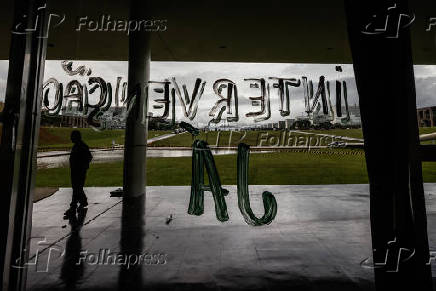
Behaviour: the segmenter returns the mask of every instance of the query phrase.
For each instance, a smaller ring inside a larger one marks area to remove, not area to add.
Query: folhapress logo
[[[44,6],[38,7],[35,14],[33,18],[34,19],[31,27],[28,27],[28,23],[29,15],[23,15],[21,20],[16,24],[14,26],[12,30],[12,34],[23,35],[34,33],[38,31],[40,27],[40,21],[43,21],[42,16],[47,8],[45,4]],[[37,38],[48,38],[50,29],[59,26],[64,22],[66,17],[65,14],[62,15],[51,13],[47,15],[48,19],[47,26],[44,30],[43,28],[44,34],[42,35],[38,35]]]
[[[415,14],[410,14],[406,13],[399,8],[397,4],[395,4],[392,6],[387,8],[387,10],[382,13],[372,15],[372,19],[364,27],[362,33],[369,35],[383,35],[387,38],[395,39],[399,38],[400,33],[401,29],[407,28],[413,24],[416,18]]]
[[[50,263],[59,258],[65,256],[66,252],[63,247],[55,243],[49,243],[45,237],[41,241],[37,242],[37,246],[36,253],[27,261],[20,257],[16,259],[14,265],[13,263],[11,267],[15,269],[23,269],[33,267],[36,272],[41,272],[46,273],[49,271]],[[26,258],[28,253],[28,249],[24,249],[23,252]]]
[[[436,28],[436,17],[431,17],[428,19],[428,23],[427,27],[426,32],[429,32],[433,30],[433,28]]]

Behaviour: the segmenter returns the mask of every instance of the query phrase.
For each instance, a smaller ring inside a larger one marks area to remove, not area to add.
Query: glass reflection
[[[61,279],[65,285],[65,290],[76,290],[78,284],[82,278],[84,273],[84,265],[80,258],[80,254],[82,250],[82,239],[80,234],[88,209],[86,208],[78,208],[77,211],[68,215],[68,219],[71,230],[70,236],[68,237],[65,248],[65,254],[61,270]]]
[[[138,197],[124,197],[123,200],[121,227],[121,255],[129,260],[132,258],[138,258],[142,255],[143,251],[145,231],[144,232],[145,222],[144,216],[145,212],[145,194]],[[143,285],[142,270],[142,264],[137,262],[120,265],[119,280],[119,290],[142,290]]]

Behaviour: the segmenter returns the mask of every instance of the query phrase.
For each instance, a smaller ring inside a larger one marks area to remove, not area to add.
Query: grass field
[[[254,153],[250,155],[250,184],[270,185],[291,184],[329,184],[362,183],[367,182],[364,154],[354,155],[324,154],[318,154],[302,152],[285,152],[283,153]],[[181,157],[179,158],[147,158],[147,185],[191,185],[191,157]],[[92,165],[88,173],[87,186],[122,186],[122,162]],[[69,168],[57,168],[55,169],[39,169],[37,175],[37,186],[64,187],[70,187]],[[236,184],[236,155],[214,156],[223,184]]]
[[[256,153],[250,154],[249,183],[253,185],[291,185],[296,184],[307,185],[330,184],[345,184],[368,183],[365,160],[363,153],[341,155],[339,150],[330,150],[331,154],[325,153],[319,154],[308,152]],[[147,185],[191,185],[191,157],[181,157],[179,158],[147,158]],[[103,164],[93,164],[88,173],[86,186],[122,186],[122,162]],[[56,169],[39,169],[37,175],[37,187],[70,187],[69,168],[58,168]],[[215,156],[216,164],[223,184],[236,184],[236,155]],[[436,163],[423,163],[424,182],[436,182]]]
[[[319,154],[299,152],[252,153],[250,164],[250,184],[270,185],[277,184],[325,184],[368,183],[363,151],[358,155],[340,155],[350,150],[342,149],[329,149],[324,151],[337,154]],[[189,185],[191,180],[191,157],[181,157],[179,158],[147,158],[147,185]],[[270,139],[274,141],[287,140],[289,136],[282,140],[282,132],[278,131],[259,132],[251,131],[242,139],[243,132],[233,133],[230,140],[230,132],[222,132],[218,140],[218,132],[201,133],[199,138],[207,140],[210,145],[214,145],[218,142],[220,146],[236,145],[243,142],[253,146],[259,143],[262,138],[267,140],[267,146]],[[87,186],[122,186],[122,162],[101,164],[93,164],[88,174]],[[56,169],[39,169],[37,176],[37,187],[70,187],[69,168],[58,168]],[[120,145],[124,139],[124,131],[120,130],[95,132],[91,129],[81,129],[85,141],[92,147],[111,146],[113,138]],[[72,129],[56,128],[45,128],[41,138],[41,147],[50,148],[65,147],[69,149],[71,145],[68,138]],[[236,184],[236,155],[227,155],[225,156],[214,156],[216,161],[223,184]],[[184,133],[171,138],[155,142],[152,146],[179,146],[190,147],[193,140],[190,134]],[[361,138],[362,134],[361,129],[354,129],[342,130],[338,129],[326,131],[310,131],[310,133],[323,134]],[[424,182],[436,182],[436,163],[423,163]],[[152,131],[148,133],[150,138],[167,133],[163,131]],[[435,132],[436,128],[420,128],[420,134]]]
[[[213,131],[208,133],[202,132],[198,138],[205,140],[211,145],[226,146],[235,146],[242,142],[252,146],[261,145],[275,145],[279,142],[279,145],[295,145],[296,142],[301,142],[298,137],[307,137],[307,135],[294,133],[290,136],[287,134],[283,135],[283,131],[261,131],[233,132],[232,134],[228,131],[220,133]],[[48,150],[71,149],[70,135],[73,128],[54,128],[42,127],[40,133],[39,150]],[[112,146],[112,141],[121,146],[124,142],[124,130],[108,130],[96,131],[90,128],[77,129],[81,131],[84,141],[92,148],[106,148]],[[192,136],[187,133],[179,134],[171,138],[155,142],[150,146],[155,147],[190,147],[193,141]],[[333,129],[331,130],[316,130],[304,131],[313,134],[325,134],[345,137],[358,138],[362,138],[362,129]],[[171,132],[169,131],[149,131],[148,138],[156,137]],[[420,128],[420,134],[426,134],[436,132],[436,128]],[[330,143],[332,139],[322,139],[318,145],[326,145]],[[314,139],[312,143],[317,143]],[[424,142],[427,144],[433,142]]]
[[[349,130],[310,131],[306,131],[308,134],[285,131],[274,131],[270,130],[266,131],[236,131],[232,132],[228,131],[217,132],[217,131],[206,132],[201,132],[197,139],[206,140],[209,145],[224,146],[236,146],[240,143],[244,143],[253,146],[275,146],[279,145],[284,146],[290,146],[303,145],[308,141],[307,137],[312,137],[311,142],[310,140],[311,145],[321,145],[326,146],[334,140],[330,138],[319,138],[321,137],[314,134],[324,134],[341,136],[345,137],[362,138],[362,133],[360,129],[351,129]],[[187,133],[179,134],[171,138],[154,142],[151,146],[154,147],[189,147],[192,145],[193,139],[191,135]]]
[[[72,145],[70,139],[71,132],[75,128],[55,128],[43,127],[40,131],[40,136],[38,150],[70,149]],[[124,130],[103,130],[99,131],[89,128],[80,128],[79,131],[81,132],[83,140],[92,148],[104,148],[111,147],[114,140],[116,144],[123,145],[124,143]],[[163,134],[169,133],[169,131],[149,131],[149,139]]]
[[[307,131],[307,132],[319,134],[327,134],[339,136],[344,136],[348,137],[355,138],[363,139],[363,136],[362,129],[333,129],[328,131],[324,130],[315,130]],[[436,127],[429,127],[425,128],[419,128],[419,133],[420,135],[424,134],[428,134],[436,132]],[[423,144],[428,144],[433,142],[431,141],[425,141],[427,142],[423,142]]]
[[[258,146],[262,144],[264,146],[272,146],[277,144],[282,145],[296,145],[295,142],[304,142],[298,139],[301,137],[306,137],[309,135],[294,132],[290,136],[287,132],[283,137],[283,131],[275,131],[269,130],[267,131],[243,131],[230,133],[229,131],[218,132],[212,131],[207,133],[203,132],[196,138],[208,141],[208,145],[229,146],[236,146],[242,142],[252,146]],[[362,129],[333,129],[329,130],[305,130],[304,132],[312,134],[308,136],[316,137],[316,135],[331,135],[339,137],[345,137],[363,139]],[[191,147],[193,140],[191,135],[187,133],[177,135],[171,138],[155,142],[150,146],[155,147]],[[431,128],[420,128],[420,134],[426,134],[436,132],[436,127]],[[319,144],[316,145],[327,145],[332,142],[332,138],[319,139],[319,136],[318,136]],[[315,145],[316,141],[314,138],[312,145]],[[423,142],[423,144],[433,143],[428,141],[427,142]],[[340,138],[335,140],[341,140]]]
[[[307,132],[317,134],[326,134],[340,136],[348,137],[353,138],[363,139],[363,136],[362,129],[333,129],[329,130],[314,130],[304,131]],[[436,132],[436,127],[435,130]]]

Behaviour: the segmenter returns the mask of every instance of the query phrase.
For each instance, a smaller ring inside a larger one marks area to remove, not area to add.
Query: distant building
[[[88,117],[83,115],[83,111],[79,110],[78,107],[74,107],[68,108],[64,107],[61,115],[51,116],[42,112],[41,119],[41,126],[56,127],[89,128]],[[125,107],[112,107],[105,111],[95,119],[100,123],[101,128],[110,129],[121,129],[125,128]],[[88,113],[94,109],[90,109]]]
[[[294,124],[296,120],[294,119],[287,119],[285,120],[286,124],[286,129],[291,129]]]
[[[123,107],[110,107],[107,111],[106,110],[100,118],[99,118],[102,123],[103,127],[107,129],[121,129],[125,128],[125,108]]]
[[[278,128],[281,129],[286,129],[286,121],[279,121],[278,124]]]
[[[346,108],[344,105],[342,108],[342,113],[341,124],[348,126],[361,126],[361,119],[360,112],[360,108],[359,106],[355,104],[354,106],[349,106],[348,109],[350,115],[350,119],[347,119],[346,112]]]
[[[63,127],[83,128],[85,128],[89,127],[86,117],[78,116],[67,116],[61,115],[61,121],[60,126]]]
[[[301,126],[305,126],[306,120],[310,122],[312,127],[327,126],[329,124],[333,124],[341,126],[352,127],[361,127],[361,123],[360,108],[356,104],[352,106],[348,106],[348,114],[345,106],[341,106],[341,116],[338,116],[338,113],[334,108],[333,113],[329,111],[329,114],[325,114],[320,110],[320,106],[315,112],[310,113],[306,116],[298,116],[296,121],[293,123],[298,123],[298,127]],[[333,114],[335,115],[333,118]]]
[[[177,125],[173,125],[172,120],[173,119],[164,119],[160,117],[154,117],[149,114],[148,125],[148,129],[151,130],[168,130],[175,129],[173,128]],[[194,126],[197,127],[199,126]]]
[[[327,123],[331,121],[332,120],[330,116],[331,115],[320,114],[314,113],[313,116],[313,124],[316,125],[324,123]]]
[[[417,109],[417,113],[418,125],[420,127],[434,127],[436,124],[436,106],[431,106],[433,107],[426,107]]]
[[[44,127],[62,127],[81,128],[85,128],[89,127],[86,117],[78,116],[70,116],[62,115],[50,116],[46,114],[42,114],[41,116],[41,120],[40,125]]]
[[[348,107],[351,116],[359,117],[360,119],[360,108],[359,106],[355,104],[354,106],[349,106],[349,109]],[[346,112],[346,109],[344,105],[342,108],[342,111],[343,113]]]

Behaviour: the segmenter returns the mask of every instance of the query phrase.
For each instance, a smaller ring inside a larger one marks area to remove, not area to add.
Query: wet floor
[[[151,290],[283,290],[283,288],[299,290],[373,290],[373,270],[360,266],[360,262],[371,255],[369,219],[369,198],[367,185],[330,185],[326,186],[250,186],[251,203],[254,213],[258,216],[263,215],[262,191],[268,190],[275,195],[278,205],[277,217],[269,226],[254,227],[246,224],[239,210],[235,186],[225,186],[230,192],[226,199],[230,219],[226,222],[219,222],[216,218],[212,196],[206,192],[204,214],[200,216],[187,215],[190,187],[147,187],[145,214],[142,209],[145,201],[124,201],[124,211],[121,199],[109,197],[109,191],[116,188],[86,188],[90,204],[82,225],[80,216],[68,221],[62,219],[62,214],[70,199],[71,189],[63,188],[54,195],[35,204],[34,210],[31,253],[35,254],[37,249],[46,249],[38,256],[42,265],[29,267],[28,290],[117,290],[119,284],[124,284],[122,290],[142,289]],[[128,268],[124,265],[107,263],[112,254],[122,254],[126,252],[156,256]],[[73,264],[82,258],[81,265]],[[52,247],[55,251],[47,258]],[[44,242],[38,246],[38,240]]]
[[[258,186],[249,186],[253,212],[258,216],[263,215],[262,191],[270,191],[275,195],[278,205],[277,217],[270,225],[255,227],[246,224],[239,210],[235,186],[223,186],[230,191],[226,198],[229,220],[221,223],[216,218],[213,199],[206,191],[204,214],[200,216],[187,215],[191,187],[181,186],[168,187],[164,186],[147,187],[146,198],[125,199],[110,197],[108,193],[116,188],[86,188],[90,203],[86,213],[81,212],[68,220],[61,218],[71,196],[71,188],[62,188],[52,196],[34,204],[31,249],[32,260],[28,267],[27,290],[242,290],[342,290],[351,291],[374,290],[373,271],[362,263],[371,256],[371,241],[369,219],[369,202],[368,185]],[[425,184],[430,250],[436,250],[436,243],[436,184]],[[120,255],[120,261],[114,261],[115,254]],[[436,268],[432,265],[434,278]]]

